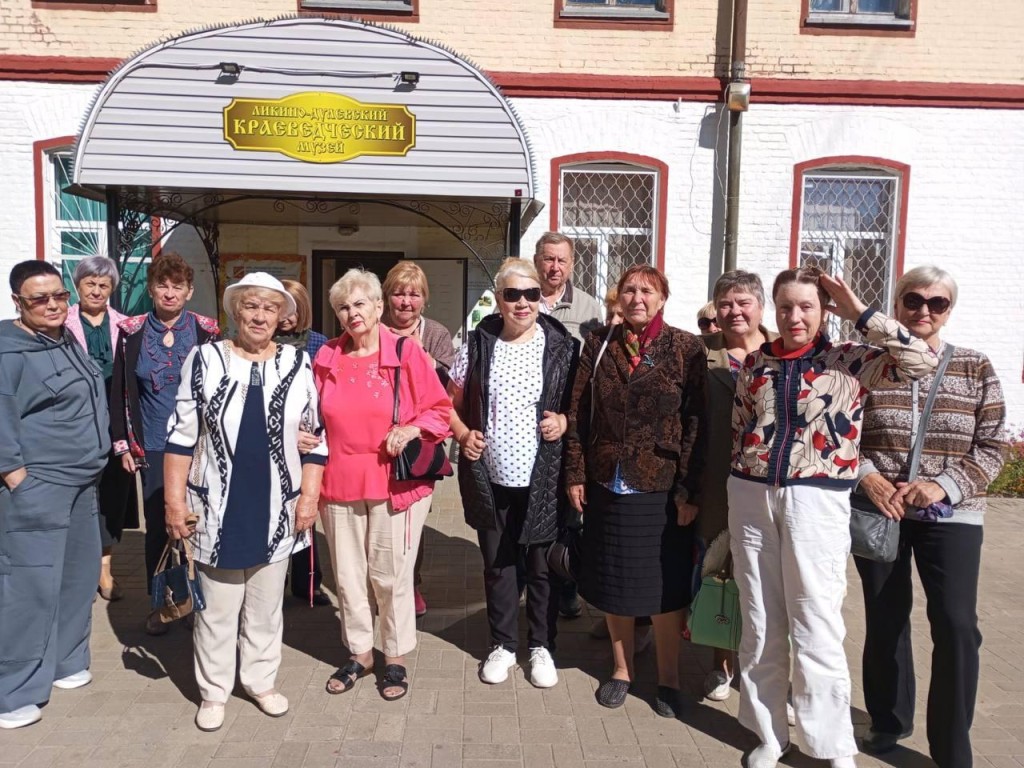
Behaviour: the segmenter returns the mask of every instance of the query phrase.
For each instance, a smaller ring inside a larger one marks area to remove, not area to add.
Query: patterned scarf
[[[660,311],[648,324],[646,328],[639,335],[629,328],[628,324],[623,324],[624,342],[629,361],[630,373],[633,373],[642,362],[648,365],[654,365],[647,354],[651,344],[660,332],[663,326],[663,315]]]

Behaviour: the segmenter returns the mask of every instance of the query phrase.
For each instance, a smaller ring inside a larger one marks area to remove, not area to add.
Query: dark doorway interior
[[[349,269],[359,267],[372,272],[383,282],[387,272],[406,255],[402,252],[320,250],[313,250],[312,255],[312,287],[313,329],[333,338],[340,334],[340,327],[327,299],[327,294],[331,285]]]

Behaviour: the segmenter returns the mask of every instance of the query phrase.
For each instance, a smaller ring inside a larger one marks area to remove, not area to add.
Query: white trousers
[[[743,620],[739,657],[741,684],[739,722],[757,735],[763,743],[778,748],[789,741],[786,707],[790,673],[790,641],[793,653],[792,680],[797,732],[811,757],[833,759],[857,754],[850,711],[851,683],[844,648],[845,626],[841,611],[846,591],[846,569],[850,546],[849,521],[849,491],[802,485],[777,487],[732,477],[728,478],[729,524],[735,576],[739,590]]]
[[[416,647],[416,634],[413,571],[422,531],[431,505],[431,494],[415,502],[406,512],[395,512],[388,500],[369,500],[347,504],[324,503],[321,510],[321,518],[328,543],[338,592],[342,641],[352,655],[364,654],[374,648],[374,606],[380,619],[381,650],[388,657],[401,657]]]
[[[239,661],[238,674],[243,688],[249,695],[261,695],[273,689],[282,654],[283,615],[282,610],[284,585],[290,562],[288,557],[278,562],[247,569],[222,569],[199,564],[199,577],[207,608],[196,613],[193,637],[196,680],[203,700],[221,703],[226,703],[234,687],[236,668],[236,650]]]

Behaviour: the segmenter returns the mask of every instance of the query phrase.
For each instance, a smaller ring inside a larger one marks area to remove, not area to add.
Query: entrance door
[[[400,260],[404,258],[404,252],[351,251],[313,250],[312,255],[313,279],[312,292],[313,328],[331,338],[338,336],[342,330],[326,296],[332,284],[349,269],[359,267],[375,273],[382,283],[389,270]]]

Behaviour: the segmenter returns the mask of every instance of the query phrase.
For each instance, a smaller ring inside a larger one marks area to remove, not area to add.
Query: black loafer
[[[865,753],[874,754],[882,754],[895,748],[900,740],[910,737],[913,733],[913,728],[899,734],[876,731],[871,728],[861,741],[861,748]]]
[[[622,706],[625,700],[632,684],[628,681],[615,679],[611,679],[601,684],[597,690],[596,697],[598,703],[607,708],[617,708]]]
[[[657,692],[654,703],[654,710],[657,715],[666,718],[678,718],[682,710],[682,698],[679,690],[671,687],[658,685]]]

